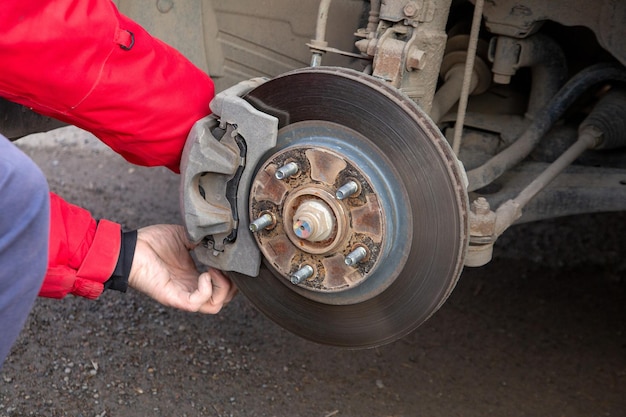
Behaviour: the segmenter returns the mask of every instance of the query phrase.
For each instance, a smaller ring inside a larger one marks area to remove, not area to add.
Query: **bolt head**
[[[417,14],[418,8],[418,6],[414,3],[416,2],[411,1],[405,5],[403,9],[403,13],[408,17],[413,17]]]
[[[425,65],[425,58],[424,60],[425,53],[424,51],[414,46],[412,46],[409,51],[407,58],[407,62],[406,64],[409,70],[423,69]]]
[[[474,213],[478,215],[485,215],[489,214],[491,210],[489,202],[483,197],[479,197],[472,203],[471,208]]]

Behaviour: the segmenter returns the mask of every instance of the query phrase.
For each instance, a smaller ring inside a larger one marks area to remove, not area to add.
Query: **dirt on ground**
[[[70,296],[63,300],[38,299],[26,326],[0,373],[0,416],[81,416],[85,417],[180,416],[400,417],[405,416],[458,417],[485,416],[626,416],[626,237],[626,215],[622,213],[582,216],[514,227],[498,242],[494,261],[483,268],[466,270],[449,300],[426,324],[397,342],[376,349],[353,351],[318,345],[291,335],[259,313],[241,294],[217,316],[204,316],[167,309],[132,289],[126,294],[108,292],[95,302]],[[47,174],[51,188],[69,201],[90,209],[95,216],[119,221],[126,230],[156,223],[178,223],[178,177],[164,169],[134,167],[78,130],[64,129],[52,139],[46,136],[21,144]]]

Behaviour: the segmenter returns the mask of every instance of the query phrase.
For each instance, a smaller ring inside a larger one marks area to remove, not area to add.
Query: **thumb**
[[[189,295],[189,302],[192,307],[196,311],[200,310],[203,305],[210,301],[213,293],[213,289],[211,281],[211,275],[207,272],[203,272],[198,278],[198,286],[196,290]]]

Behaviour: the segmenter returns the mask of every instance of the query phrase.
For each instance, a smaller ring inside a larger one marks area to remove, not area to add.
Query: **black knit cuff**
[[[112,275],[104,284],[104,288],[117,291],[126,292],[128,287],[128,282],[134,256],[137,239],[137,230],[122,233],[120,252],[118,261]]]

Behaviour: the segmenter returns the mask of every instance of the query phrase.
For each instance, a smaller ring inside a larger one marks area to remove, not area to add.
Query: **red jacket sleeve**
[[[2,2],[0,48],[0,96],[32,108],[38,112],[61,120],[90,131],[132,163],[151,166],[164,165],[177,172],[184,143],[193,123],[209,113],[209,103],[214,93],[214,86],[210,78],[174,49],[154,38],[137,24],[119,13],[110,0],[21,0]]]
[[[121,15],[110,0],[22,0],[3,2],[0,17],[2,32],[0,39],[0,96],[29,107],[42,114],[50,116],[90,131],[132,163],[149,166],[162,165],[178,172],[183,145],[194,122],[209,114],[209,103],[215,93],[211,79],[175,50],[151,36],[136,23]],[[71,293],[95,299],[102,291],[104,282],[111,274],[117,261],[121,236],[119,225],[102,219],[98,224],[87,211],[68,204],[53,194],[51,204],[51,229],[49,269],[40,295],[59,298]]]
[[[88,211],[79,207],[69,204],[56,195],[51,193],[50,208],[51,215],[48,269],[39,295],[44,297],[61,298],[69,293],[88,298],[95,299],[102,293],[104,283],[112,274],[117,262],[120,250],[121,234],[120,225],[106,220],[95,221]]]

